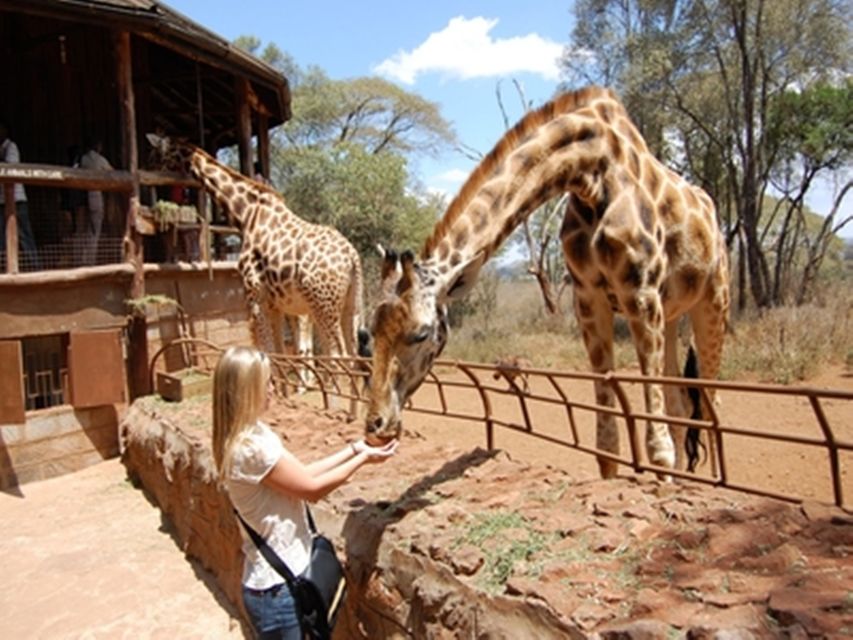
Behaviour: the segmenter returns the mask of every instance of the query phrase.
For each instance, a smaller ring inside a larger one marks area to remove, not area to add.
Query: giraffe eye
[[[424,326],[420,328],[419,327],[418,331],[408,335],[406,338],[406,343],[410,345],[421,343],[428,339],[432,332],[431,327],[427,326]]]

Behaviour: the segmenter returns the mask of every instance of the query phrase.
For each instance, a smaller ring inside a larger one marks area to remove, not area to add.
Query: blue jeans
[[[260,591],[243,586],[243,602],[251,623],[257,635],[260,640],[303,640],[296,612],[294,600],[286,584],[280,584],[265,590]]]

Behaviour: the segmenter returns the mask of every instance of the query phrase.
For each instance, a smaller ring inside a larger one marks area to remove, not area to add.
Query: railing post
[[[708,396],[706,387],[702,386],[700,389],[702,406],[707,407],[710,414],[709,419],[712,424],[711,428],[714,444],[711,454],[712,458],[712,475],[717,472],[714,462],[719,463],[719,480],[725,486],[727,478],[727,469],[725,461],[723,435],[719,428],[720,422],[713,402],[711,402]],[[709,445],[711,441],[709,436]]]
[[[637,472],[643,471],[643,466],[640,461],[640,448],[639,436],[630,403],[626,393],[615,377],[613,372],[609,370],[604,376],[604,382],[612,387],[617,398],[622,408],[622,412],[626,423],[626,427],[629,435],[629,442],[632,455],[633,468]]]
[[[4,190],[5,203],[4,216],[5,232],[6,272],[10,274],[17,274],[19,271],[17,215],[13,183],[6,183],[1,186]]]
[[[486,432],[487,448],[490,452],[494,447],[494,421],[493,423],[490,401],[478,378],[470,371],[468,367],[458,361],[454,363],[457,368],[468,376],[468,378],[472,381],[480,396],[484,411],[484,415],[483,419],[486,427]]]
[[[827,443],[829,456],[835,502],[837,506],[843,507],[843,490],[841,480],[841,472],[838,448],[835,439],[834,434],[827,420],[821,404],[816,396],[810,393],[808,397],[816,417],[822,430]]]

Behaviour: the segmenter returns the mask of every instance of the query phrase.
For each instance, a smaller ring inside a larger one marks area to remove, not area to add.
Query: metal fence
[[[820,388],[661,377],[653,379],[631,373],[596,374],[520,367],[513,370],[514,377],[495,365],[442,360],[436,362],[419,390],[407,404],[406,411],[464,421],[483,428],[487,448],[494,448],[496,429],[514,432],[553,445],[609,459],[635,471],[660,473],[713,485],[795,502],[814,497],[851,510],[853,504],[853,392]],[[665,421],[671,425],[702,429],[717,464],[704,464],[697,472],[659,468],[647,459],[642,441],[646,422],[654,417],[645,412],[642,385],[650,381],[673,387],[695,387],[712,411],[701,420],[667,417]],[[335,397],[366,402],[365,386],[371,361],[356,357],[300,356],[271,355],[277,389],[286,397],[301,392],[314,392],[327,410]],[[614,415],[628,447],[618,456],[595,447],[595,417],[598,412]],[[220,350],[214,345],[193,340],[178,340],[163,348],[179,347],[187,353],[187,364],[211,371]],[[773,457],[781,457],[788,479],[784,488],[777,486],[781,478],[759,481],[752,477]],[[618,405],[609,408],[596,402],[593,382],[601,381],[613,389]],[[807,484],[825,484],[820,496],[809,496],[801,489]],[[723,400],[723,411],[708,400],[711,389]],[[746,416],[741,406],[753,407]],[[773,412],[761,410],[772,405]]]

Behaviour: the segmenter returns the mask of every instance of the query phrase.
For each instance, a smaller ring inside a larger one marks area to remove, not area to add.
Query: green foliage
[[[275,150],[274,161],[289,206],[303,219],[333,226],[342,231],[363,256],[375,254],[377,241],[394,247],[412,247],[421,244],[435,223],[440,211],[439,202],[410,194],[405,186],[408,178],[405,160],[396,154],[372,154],[354,143],[343,143],[330,148],[314,146],[304,147],[283,147]]]
[[[786,91],[777,97],[772,104],[769,121],[774,136],[778,139],[783,160],[792,161],[800,158],[808,168],[838,169],[849,163],[853,154],[853,80],[849,79],[838,87],[823,81],[801,91]]]
[[[474,521],[456,541],[456,546],[466,543],[477,547],[483,551],[486,559],[484,571],[481,578],[486,589],[494,593],[500,591],[513,574],[518,573],[533,575],[538,574],[538,567],[533,562],[536,555],[547,551],[554,541],[556,536],[552,534],[547,535],[533,529],[528,521],[519,514],[499,511],[491,514],[478,514]]]
[[[363,147],[369,153],[391,152],[402,155],[432,153],[455,141],[455,137],[448,123],[441,117],[438,106],[385,80],[375,77],[366,77],[344,80],[330,80],[321,69],[315,68],[300,76],[300,81],[293,93],[293,119],[283,127],[283,133],[292,145],[332,146],[342,143],[349,143]]]
[[[416,248],[423,242],[444,208],[442,199],[425,193],[409,175],[407,161],[412,156],[432,153],[456,141],[452,129],[441,116],[437,105],[380,78],[368,77],[332,81],[320,67],[301,69],[292,58],[271,44],[263,48],[260,39],[243,35],[234,43],[269,63],[288,77],[292,90],[292,119],[272,132],[270,140],[272,183],[284,195],[292,211],[303,219],[335,227],[350,240],[362,256],[369,281],[376,277],[377,243],[398,248]]]
[[[562,63],[568,79],[601,82],[617,89],[653,152],[707,190],[717,204],[724,230],[730,238],[738,232],[744,240],[749,284],[756,303],[762,307],[783,302],[782,277],[807,284],[814,281],[832,225],[815,236],[803,236],[797,205],[814,186],[816,174],[843,171],[850,165],[851,107],[849,79],[853,50],[853,7],[839,0],[779,0],[749,3],[727,0],[579,0],[575,4],[575,26]],[[762,200],[774,185],[795,203],[780,219],[782,226],[774,255],[766,255],[760,218]],[[801,278],[792,277],[784,267],[796,242],[808,243],[810,256]]]

